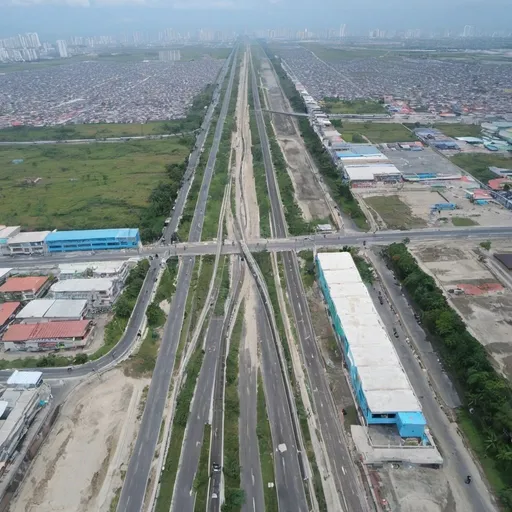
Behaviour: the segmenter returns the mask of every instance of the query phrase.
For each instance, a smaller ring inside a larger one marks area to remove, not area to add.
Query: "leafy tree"
[[[489,241],[485,241],[480,243],[480,247],[481,247],[486,250],[489,251],[491,247],[491,242]]]
[[[79,364],[85,364],[88,360],[88,354],[84,353],[80,353],[76,355],[73,362],[78,365]]]

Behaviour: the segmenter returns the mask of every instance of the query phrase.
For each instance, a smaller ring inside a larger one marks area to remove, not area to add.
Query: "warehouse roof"
[[[391,367],[382,367],[376,368],[364,367],[358,368],[358,374],[364,381],[364,390],[384,390],[409,389],[410,385],[403,369],[401,368],[397,369],[395,365]]]
[[[40,339],[41,340],[47,339],[84,337],[86,335],[90,322],[89,320],[77,320],[73,321],[51,322],[31,324],[19,324],[11,325],[4,334],[2,340],[5,342],[16,342],[34,340]]]
[[[363,298],[367,297],[367,290],[364,284],[360,282],[345,282],[344,284],[338,283],[328,286],[331,298],[340,297],[359,297]]]
[[[8,227],[3,227],[0,231],[0,239],[5,239],[9,237],[15,232],[17,232],[20,228],[20,226],[6,226]]]
[[[28,303],[20,312],[17,316],[17,319],[40,318],[75,318],[80,316],[87,304],[87,300],[45,299],[36,299]]]
[[[400,176],[401,172],[392,164],[382,164],[355,165],[345,165],[344,169],[348,177],[352,181],[372,181],[379,176]]]
[[[386,390],[377,390],[365,392],[366,400],[369,408],[373,414],[384,414],[400,412],[421,412],[421,406],[411,388],[406,390],[394,390],[390,391]]]
[[[47,243],[67,241],[74,241],[92,239],[108,239],[131,238],[135,238],[137,235],[139,230],[135,228],[120,228],[118,229],[108,229],[86,230],[62,231],[55,231],[49,234],[46,239]]]
[[[362,317],[367,315],[375,318],[375,308],[371,300],[365,301],[356,300],[360,297],[346,296],[341,295],[334,298],[332,298],[337,311],[345,317],[357,316]],[[344,324],[350,322],[344,320]]]
[[[113,274],[119,273],[123,268],[126,263],[125,261],[100,261],[96,262],[85,262],[71,263],[59,264],[59,270],[61,274],[82,274],[90,269],[96,273]]]
[[[345,251],[346,252],[331,252],[317,253],[317,259],[321,264],[322,271],[333,270],[345,269],[350,268],[354,269],[356,266],[354,261],[350,253]]]
[[[40,243],[44,242],[47,236],[49,235],[50,231],[38,231],[36,232],[23,232],[13,236],[8,241],[9,244],[32,243]]]
[[[2,326],[8,321],[11,316],[16,310],[20,305],[20,302],[8,302],[0,304],[0,326]]]
[[[17,315],[17,319],[34,318],[42,318],[47,311],[54,302],[54,299],[37,299],[29,302]]]
[[[109,290],[112,288],[114,281],[109,278],[94,278],[88,279],[72,279],[60,281],[51,286],[51,292],[59,292],[100,291]]]
[[[11,292],[37,291],[49,280],[48,276],[30,276],[26,277],[16,277],[8,278],[6,282],[0,287],[0,293]]]
[[[42,377],[42,371],[23,371],[15,370],[7,380],[7,384],[10,386],[16,386],[20,385],[27,386],[31,385],[35,386],[39,381]]]
[[[373,414],[381,414],[401,412],[414,412],[421,411],[421,407],[407,378],[395,349],[375,307],[368,291],[355,267],[349,268],[346,258],[353,257],[348,253],[320,253],[316,256],[320,266],[324,261],[327,268],[337,270],[327,270],[324,274],[337,314],[349,345],[348,356],[356,370],[369,407]],[[340,258],[338,263],[333,259]]]
[[[43,317],[49,319],[54,318],[76,318],[81,316],[84,310],[87,306],[87,300],[76,300],[58,299],[53,301],[53,303]]]

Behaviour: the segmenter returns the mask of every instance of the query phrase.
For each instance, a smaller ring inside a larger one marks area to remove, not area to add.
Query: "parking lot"
[[[512,252],[512,241],[493,241],[490,254],[483,250],[477,241],[459,241],[442,245],[431,243],[411,243],[410,249],[424,270],[434,277],[452,305],[459,313],[468,327],[469,332],[486,347],[505,375],[512,378],[512,291],[509,286],[512,276],[498,264],[492,255],[494,251]]]
[[[420,183],[404,182],[397,184],[377,183],[370,187],[352,188],[355,195],[367,204],[380,229],[408,229],[424,227],[461,227],[477,225],[486,226],[507,226],[512,222],[512,211],[506,209],[500,205],[492,202],[480,205],[471,202],[466,195],[472,184],[469,180],[452,179],[454,180],[434,180]],[[429,148],[419,151],[391,150],[385,145],[379,145],[382,151],[403,174],[433,173],[456,177],[461,176],[461,170],[449,160],[439,155]],[[439,203],[454,203],[458,208],[451,210],[433,209],[432,206]]]

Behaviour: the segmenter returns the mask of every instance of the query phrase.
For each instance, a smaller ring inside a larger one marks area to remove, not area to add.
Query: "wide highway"
[[[332,473],[344,512],[362,512],[367,510],[367,505],[346,440],[342,435],[338,416],[333,403],[327,383],[311,320],[309,309],[303,288],[296,253],[287,250],[282,256],[289,300],[296,322],[298,339],[302,348],[303,360],[308,362],[305,366],[310,383],[310,387],[321,435],[326,451],[330,457]],[[277,182],[272,163],[270,148],[261,107],[255,72],[253,67],[252,72],[252,86],[256,120],[258,125],[271,206],[272,231],[275,236],[285,238],[287,234],[287,225],[282,206]]]
[[[138,436],[129,464],[117,508],[118,512],[140,512],[143,506],[147,484],[149,477],[168,393],[176,352],[180,337],[188,292],[195,261],[193,256],[183,258],[178,274],[175,294],[171,306],[150,386]],[[216,158],[232,91],[236,59],[236,49],[230,57],[231,72],[215,132],[214,137],[190,229],[189,241],[196,242],[200,240],[203,226],[206,203]]]

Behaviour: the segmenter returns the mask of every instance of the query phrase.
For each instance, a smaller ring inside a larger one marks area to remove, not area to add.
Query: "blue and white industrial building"
[[[120,229],[105,229],[89,230],[67,231],[55,231],[51,233],[46,237],[45,241],[48,253],[57,253],[83,251],[117,250],[122,249],[137,249],[140,244],[140,235],[138,229],[128,228]]]
[[[402,438],[416,438],[422,441],[426,440],[426,422],[419,402],[407,377],[392,343],[384,327],[367,289],[361,278],[351,254],[347,252],[318,253],[316,257],[319,284],[325,299],[338,341],[342,349],[359,409],[367,424],[394,424]]]

